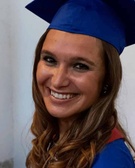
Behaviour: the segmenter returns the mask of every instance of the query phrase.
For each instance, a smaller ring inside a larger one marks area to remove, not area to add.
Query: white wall
[[[32,120],[33,104],[31,93],[31,74],[33,61],[33,57],[36,44],[40,36],[45,30],[48,25],[43,21],[28,11],[24,8],[26,4],[30,2],[29,0],[18,1],[14,0],[11,1],[9,6],[8,6],[9,2],[3,1],[2,3],[4,7],[0,7],[0,22],[0,32],[2,32],[2,37],[0,34],[0,94],[0,135],[2,135],[0,141],[0,159],[6,159],[14,157],[15,168],[25,168],[25,161],[27,153],[29,149],[30,141],[30,136],[27,136],[30,125]],[[134,121],[135,115],[135,106],[134,108],[135,100],[135,67],[134,65],[135,59],[134,55],[135,51],[135,44],[134,46],[127,48],[122,55],[121,58],[123,66],[124,79],[117,105],[119,112],[121,120],[124,124],[124,126],[129,133],[135,145],[135,133],[134,135],[135,125]],[[10,11],[6,8],[10,7]],[[8,16],[7,12],[11,12]],[[13,132],[13,125],[14,127],[14,135]],[[5,20],[6,17],[10,19]],[[13,141],[13,136],[14,138],[14,144]]]
[[[2,162],[5,160],[10,159],[12,158],[13,148],[13,144],[12,146],[13,140],[13,131],[12,112],[12,98],[11,100],[12,86],[11,62],[10,43],[9,44],[10,39],[9,24],[8,18],[9,10],[9,6],[8,1],[6,1],[2,0],[0,6],[0,162]]]
[[[135,148],[135,45],[133,45],[129,47],[126,47],[120,58],[121,58],[122,65],[123,69],[123,75],[122,86],[120,91],[118,100],[117,104],[120,118],[122,123],[124,124],[124,128],[125,128],[130,137],[132,142],[133,142]]]

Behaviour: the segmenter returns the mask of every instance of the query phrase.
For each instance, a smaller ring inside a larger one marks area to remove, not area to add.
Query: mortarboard
[[[115,47],[120,54],[126,46],[131,45],[135,43],[135,0],[34,0],[29,4],[25,7],[50,24],[48,29],[55,29],[73,33],[80,34],[90,35],[105,41],[109,43]]]

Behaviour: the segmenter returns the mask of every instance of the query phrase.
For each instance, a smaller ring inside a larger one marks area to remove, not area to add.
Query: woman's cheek
[[[38,84],[42,82],[42,75],[39,65],[37,68],[36,75],[36,79]]]
[[[47,82],[50,77],[50,71],[47,69],[49,68],[47,68],[41,64],[39,64],[37,68],[36,79],[37,77],[37,82],[39,85],[43,85]]]

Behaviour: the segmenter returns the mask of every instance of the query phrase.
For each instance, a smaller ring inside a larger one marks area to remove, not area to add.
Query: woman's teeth
[[[73,97],[75,95],[71,94],[60,94],[55,92],[51,90],[51,95],[56,98],[59,99],[69,99]]]

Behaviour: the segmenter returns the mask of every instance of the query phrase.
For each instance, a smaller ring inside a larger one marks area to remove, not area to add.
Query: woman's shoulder
[[[133,159],[129,150],[125,144],[123,139],[119,139],[117,140],[116,140],[107,144],[104,148],[96,157],[93,164],[92,168],[135,168],[135,165]]]

